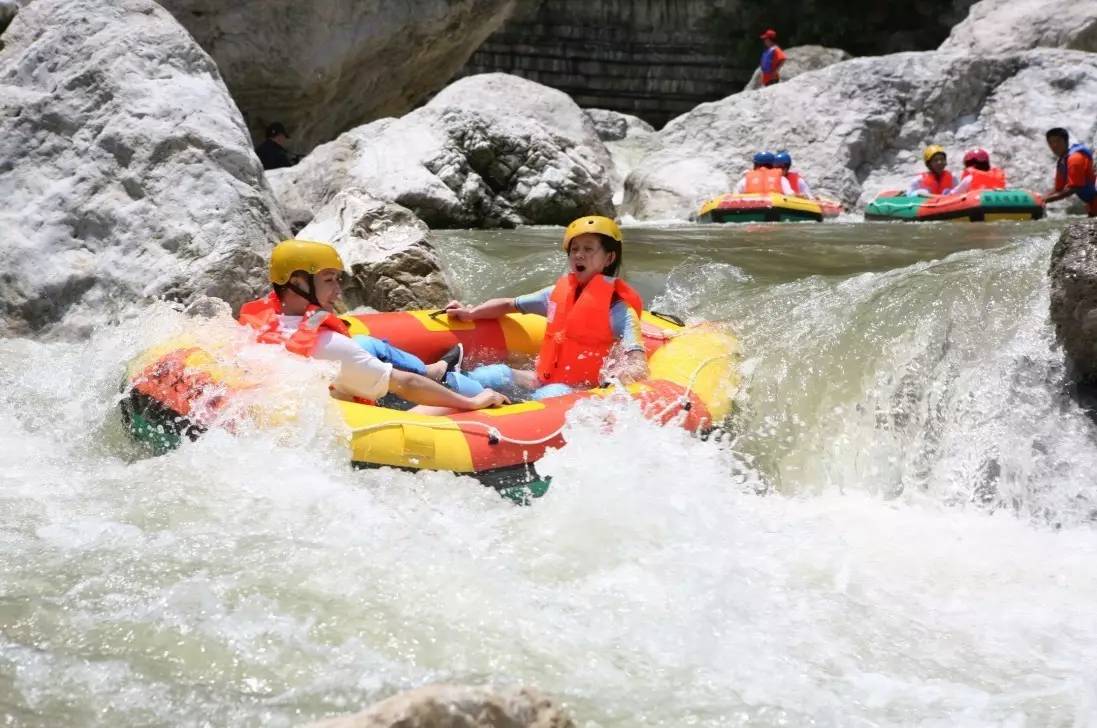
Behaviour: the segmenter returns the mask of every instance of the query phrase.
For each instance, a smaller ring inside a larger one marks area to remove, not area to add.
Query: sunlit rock
[[[429,228],[406,208],[371,198],[358,189],[341,191],[319,211],[315,219],[296,235],[301,239],[329,242],[337,248],[350,273],[350,280],[344,289],[344,298],[350,307],[367,306],[380,311],[441,307],[454,296],[440,261],[429,239]]]
[[[159,3],[171,11],[213,58],[257,138],[271,121],[282,121],[290,129],[292,149],[302,153],[365,121],[408,112],[453,77],[474,51],[509,15],[516,0],[417,0],[410,2],[387,0],[264,0],[260,2],[225,2],[221,0],[163,0]]]
[[[1097,52],[1097,3],[1074,0],[982,0],[970,7],[967,18],[955,26],[940,50],[961,51],[983,54],[994,54],[1040,47],[1063,48],[1093,52]]]
[[[311,215],[341,190],[356,187],[374,197],[404,205],[433,227],[495,227],[522,224],[564,224],[583,214],[612,214],[612,163],[589,118],[564,93],[512,76],[492,74],[464,78],[442,92],[423,108],[397,119],[383,119],[352,130],[317,148],[297,166],[272,173],[271,181],[280,199],[299,217]]]
[[[235,304],[250,298],[264,283],[266,252],[288,232],[251,146],[251,138],[211,59],[167,12],[149,0],[38,0],[22,7],[1,38],[0,61],[0,334],[24,334],[50,328],[70,333],[85,332],[136,300],[159,297],[186,301],[201,295],[217,296]]]
[[[641,218],[686,217],[715,191],[730,191],[758,149],[789,149],[795,167],[811,182],[815,191],[841,200],[848,206],[862,205],[882,189],[905,187],[911,178],[923,171],[922,149],[933,142],[947,148],[951,168],[958,171],[964,150],[976,146],[989,149],[994,164],[1004,167],[1011,185],[1044,192],[1053,182],[1054,166],[1043,135],[1052,126],[1066,126],[1078,139],[1090,139],[1097,130],[1097,55],[1075,51],[1040,49],[1006,55],[986,56],[938,52],[907,53],[842,62],[760,91],[744,92],[701,106],[671,122],[650,140],[652,151],[639,162],[626,181],[622,212]]]

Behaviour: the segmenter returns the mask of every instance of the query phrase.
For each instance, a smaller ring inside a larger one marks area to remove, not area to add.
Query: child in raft
[[[445,307],[449,316],[460,321],[497,318],[512,312],[539,314],[549,319],[535,370],[516,370],[504,364],[482,366],[467,374],[485,387],[515,393],[532,391],[532,399],[543,399],[601,385],[603,364],[616,343],[623,353],[623,365],[617,375],[623,385],[647,377],[648,371],[639,317],[643,304],[638,293],[618,276],[622,260],[622,233],[615,221],[601,216],[587,216],[574,221],[565,229],[563,248],[568,257],[569,272],[558,279],[554,285],[516,298],[495,298],[470,308],[454,300]]]

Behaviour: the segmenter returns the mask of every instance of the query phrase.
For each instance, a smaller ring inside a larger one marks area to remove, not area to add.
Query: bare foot
[[[535,372],[527,370],[512,370],[515,384],[520,387],[525,389],[532,390],[537,389],[540,385]]]

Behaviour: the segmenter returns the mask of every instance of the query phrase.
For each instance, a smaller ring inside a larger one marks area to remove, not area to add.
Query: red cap
[[[766,29],[760,36],[761,39],[765,39],[776,40],[777,34],[775,30],[771,29]]]

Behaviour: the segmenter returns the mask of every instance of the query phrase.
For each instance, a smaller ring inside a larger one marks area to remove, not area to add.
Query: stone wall
[[[820,44],[842,48],[856,55],[936,48],[965,13],[971,0],[918,0],[898,6],[866,0],[814,4],[807,0],[796,0],[777,6],[757,0],[537,0],[525,0],[507,24],[485,42],[467,64],[462,74],[498,71],[515,74],[567,92],[583,107],[599,107],[636,115],[657,126],[703,102],[723,98],[740,90],[749,81],[761,49],[757,33],[766,26],[778,28],[782,45]]]

